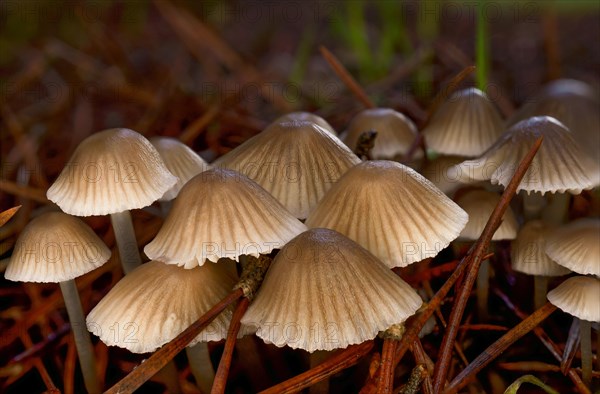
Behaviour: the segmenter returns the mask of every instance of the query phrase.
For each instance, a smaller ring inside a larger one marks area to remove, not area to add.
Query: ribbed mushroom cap
[[[289,122],[290,121],[304,121],[311,122],[323,128],[328,131],[333,135],[337,135],[336,130],[323,118],[319,116],[309,112],[300,111],[286,114],[276,119],[273,124]]]
[[[369,252],[341,234],[327,229],[312,229],[297,236],[280,251],[269,270],[257,296],[242,319],[243,324],[258,328],[257,335],[267,343],[272,343],[280,347],[285,345],[310,351],[330,350],[364,342],[374,338],[378,332],[403,321],[415,313],[422,303],[418,294]]]
[[[454,193],[459,188],[464,185],[462,184],[460,177],[457,176],[457,171],[453,166],[463,162],[464,158],[456,156],[440,156],[432,160],[429,160],[427,163],[419,172],[430,181],[438,188],[447,195]]]
[[[475,88],[468,88],[456,92],[444,103],[439,108],[423,132],[428,147],[440,153],[468,157],[478,156],[487,150],[500,136],[504,130],[502,118],[492,102],[487,97],[485,93]]]
[[[479,238],[497,204],[500,200],[500,196],[496,193],[485,190],[471,190],[459,197],[456,202],[468,215],[469,219],[466,225],[460,234],[458,239],[467,240],[475,240]],[[508,208],[502,218],[502,222],[500,226],[494,234],[492,238],[493,241],[514,239],[517,235],[518,225],[512,210]]]
[[[565,312],[582,320],[594,322],[600,322],[600,281],[598,278],[582,276],[576,276],[568,279],[548,293],[547,297],[550,302]]]
[[[54,202],[64,211],[70,214],[80,216],[103,215],[141,208],[149,205],[159,198],[177,182],[177,178],[169,172],[159,154],[149,141],[137,132],[127,129],[109,129],[92,135],[81,142],[57,179],[47,192],[47,198]]]
[[[223,167],[239,171],[255,181],[271,194],[297,218],[304,219],[329,188],[334,184],[343,173],[361,161],[338,138],[323,128],[311,122],[294,120],[280,123],[273,123],[263,131],[219,159],[215,162],[214,167]]]
[[[106,345],[124,348],[134,353],[143,353],[152,352],[174,338],[222,299],[229,294],[236,281],[234,271],[227,266],[232,262],[224,262],[217,264],[209,264],[189,270],[155,261],[151,261],[140,266],[120,280],[87,316],[86,321],[88,330],[99,337]],[[226,337],[232,312],[227,308],[187,346],[191,346],[199,342],[217,341]]]
[[[169,171],[178,178],[177,183],[164,194],[159,200],[162,201],[168,201],[175,198],[185,183],[194,176],[201,172],[208,170],[211,167],[202,158],[191,149],[177,139],[165,137],[154,137],[149,140],[159,153]]]
[[[568,269],[554,262],[545,252],[547,236],[554,230],[555,226],[544,222],[540,220],[533,220],[524,224],[517,235],[517,238],[511,243],[511,261],[513,270],[531,275],[546,276],[562,276],[571,272]]]
[[[374,108],[361,111],[351,121],[344,139],[344,143],[352,150],[356,150],[356,145],[360,136],[364,132],[372,130],[377,132],[374,146],[371,151],[371,156],[375,159],[392,159],[400,155],[406,154],[412,145],[418,133],[416,126],[411,120],[401,113],[389,108]],[[422,153],[419,149],[414,156],[416,158],[422,156]]]
[[[560,227],[551,233],[547,239],[545,251],[551,259],[575,272],[582,274],[591,274],[600,277],[600,219],[585,218],[576,220]]]
[[[144,249],[145,254],[152,259],[189,268],[204,264],[207,259],[213,262],[226,257],[236,261],[240,255],[251,255],[257,257],[260,253],[264,254],[281,247],[298,234],[306,230],[306,226],[294,217],[272,196],[252,180],[241,174],[232,170],[215,168],[196,175],[183,187],[157,236]]]
[[[530,167],[518,187],[517,191],[524,190],[529,193],[533,191],[542,193],[569,192],[575,194],[580,193],[584,189],[590,189],[597,185],[600,180],[600,172],[592,159],[585,154],[574,140],[569,130],[553,118],[544,116],[531,118],[514,125],[486,152],[479,158],[466,161],[455,166],[458,176],[465,182],[476,180],[490,180],[494,184],[500,184],[506,188],[520,162],[540,136],[544,137],[541,147],[534,158]]]
[[[14,281],[29,282],[57,283],[73,279],[102,266],[109,258],[111,254],[110,250],[86,223],[79,219],[61,212],[50,212],[41,215],[28,223],[19,236],[5,273],[6,279]]]
[[[600,100],[597,94],[591,86],[583,82],[570,79],[559,79],[551,82],[544,86],[542,90],[526,103],[510,118],[509,125],[514,124],[522,120],[535,116],[547,115],[555,118],[565,125],[572,133],[574,138],[584,150],[598,161],[600,160],[600,110]]]
[[[321,227],[333,229],[345,235],[370,251],[389,267],[406,266],[410,264],[436,255],[460,234],[468,219],[468,215],[456,204],[426,179],[410,168],[399,163],[390,161],[368,161],[353,167],[340,179],[317,205],[306,221],[308,228]]]

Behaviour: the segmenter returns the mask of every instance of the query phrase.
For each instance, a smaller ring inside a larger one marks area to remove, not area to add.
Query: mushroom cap
[[[454,156],[440,156],[432,160],[429,160],[419,172],[430,181],[438,188],[447,195],[449,195],[453,193],[463,185],[463,184],[457,174],[456,169],[452,167],[464,161],[464,157]]]
[[[5,273],[6,279],[14,281],[27,282],[57,283],[74,279],[103,265],[109,258],[111,254],[110,250],[86,223],[79,219],[61,212],[47,212],[29,222],[19,236]]]
[[[240,255],[251,255],[256,257],[281,247],[298,234],[306,230],[306,226],[285,209],[277,200],[251,179],[233,170],[215,168],[196,175],[181,190],[162,227],[152,242],[145,246],[144,251],[151,259],[190,268],[204,264],[207,259],[214,262],[222,258],[237,260]]]
[[[582,276],[575,276],[568,279],[547,294],[547,297],[550,302],[565,312],[582,320],[594,322],[600,322],[600,281],[598,278]]]
[[[389,267],[402,267],[436,255],[461,233],[468,220],[468,214],[426,179],[410,168],[399,163],[390,161],[366,161],[352,168],[336,183],[314,209],[306,221],[308,227],[323,227],[335,230],[345,235],[370,251]]]
[[[500,137],[504,130],[502,118],[494,105],[481,90],[474,88],[468,88],[453,93],[447,101],[443,103],[433,116],[423,133],[428,147],[442,154],[474,157],[483,153]]]
[[[321,127],[332,134],[337,136],[336,130],[323,118],[315,114],[309,112],[300,111],[296,112],[292,112],[284,115],[276,119],[273,124],[289,122],[290,121],[305,121],[313,123]]]
[[[371,156],[375,159],[393,159],[399,155],[403,155],[407,153],[414,142],[418,134],[417,128],[411,120],[401,113],[389,108],[372,108],[361,111],[357,114],[350,123],[344,138],[344,142],[351,150],[355,150],[358,141],[361,134],[366,131],[375,130],[377,134],[374,145],[371,151]],[[419,150],[415,152],[415,158],[422,156],[422,152]]]
[[[591,189],[600,183],[600,172],[592,159],[585,154],[574,140],[570,131],[554,118],[545,116],[530,118],[516,124],[503,134],[501,138],[480,157],[454,166],[458,177],[465,182],[485,180],[490,180],[494,184],[500,184],[506,188],[521,161],[539,137],[543,136],[544,140],[531,165],[516,191],[550,193],[561,192],[580,193],[582,189]]]
[[[468,215],[469,219],[467,223],[458,238],[464,240],[475,240],[479,238],[497,204],[500,200],[500,196],[496,193],[480,189],[468,191],[455,201]],[[492,237],[492,241],[514,239],[517,235],[518,225],[515,217],[509,206],[502,218],[502,223]]]
[[[374,338],[378,332],[403,321],[415,313],[423,302],[417,293],[369,252],[341,234],[329,229],[311,229],[297,236],[280,251],[274,260],[255,299],[242,319],[242,323],[258,329],[257,333],[266,343],[303,349],[312,352],[318,350],[330,350],[364,342]]]
[[[213,163],[215,167],[223,167],[235,170],[251,178],[271,194],[297,218],[304,219],[329,188],[351,167],[361,161],[336,137],[328,131],[312,122],[292,120],[279,123],[273,123],[260,133],[248,140]]]
[[[546,276],[562,276],[570,273],[570,270],[558,264],[554,261],[545,253],[546,241],[550,233],[554,230],[555,226],[540,220],[533,220],[524,224],[517,235],[517,238],[511,243],[511,262],[513,270],[531,275]]]
[[[548,256],[559,264],[575,272],[582,274],[591,274],[600,277],[600,219],[585,218],[574,221],[562,226],[551,232],[547,239],[545,250]]]
[[[231,292],[236,280],[235,270],[231,269],[232,263],[209,264],[189,270],[155,261],[151,261],[138,267],[118,282],[87,316],[86,321],[88,330],[99,337],[107,346],[117,346],[135,353],[145,353],[153,351],[170,341]],[[192,346],[199,342],[218,341],[226,337],[232,313],[230,308],[224,311],[187,346]]]
[[[547,83],[539,93],[525,103],[509,120],[509,125],[534,116],[546,115],[555,118],[565,125],[572,133],[574,138],[585,152],[595,158],[596,162],[600,162],[600,114],[598,110],[600,103],[598,95],[591,86],[584,82],[571,79],[560,79]]]
[[[205,161],[189,147],[176,139],[167,137],[154,137],[149,140],[160,155],[169,171],[178,178],[177,183],[166,192],[159,200],[162,201],[169,201],[175,198],[185,183],[194,176],[201,172],[208,170],[210,168],[209,164]]]
[[[107,130],[93,134],[80,143],[57,179],[47,192],[47,197],[67,213],[79,216],[103,215],[141,208],[151,204],[177,183],[177,178],[169,172],[158,152],[146,138],[132,130],[120,128]]]

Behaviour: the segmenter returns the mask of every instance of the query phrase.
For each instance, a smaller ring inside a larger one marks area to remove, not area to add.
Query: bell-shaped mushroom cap
[[[529,192],[553,193],[558,192],[563,193],[567,191],[574,194],[580,193],[582,189],[590,189],[599,184],[600,178],[600,172],[592,159],[585,154],[574,140],[569,130],[554,118],[544,116],[531,118],[514,125],[486,152],[479,158],[466,161],[455,166],[458,176],[465,182],[476,180],[490,180],[494,184],[500,184],[506,188],[520,162],[540,136],[544,137],[541,147],[534,158],[531,165],[517,189]]]
[[[281,247],[298,234],[306,230],[306,226],[289,213],[277,200],[252,180],[241,174],[232,170],[215,168],[196,175],[183,187],[157,236],[144,249],[145,254],[152,259],[189,268],[204,264],[207,259],[214,262],[222,258],[237,260],[240,255],[251,255],[256,257]]]
[[[299,111],[286,114],[276,119],[273,124],[289,122],[290,121],[305,121],[313,123],[321,127],[332,134],[337,135],[336,130],[323,118],[319,116],[312,113],[308,112]]]
[[[504,130],[502,118],[492,102],[487,97],[485,93],[475,88],[468,88],[456,92],[444,103],[440,106],[423,132],[428,147],[442,154],[475,157],[486,151],[500,136]]]
[[[590,85],[580,81],[569,79],[559,79],[549,83],[537,94],[520,108],[511,118],[509,122],[510,125],[531,117],[545,115],[553,117],[565,125],[572,133],[574,138],[583,150],[600,162],[600,110],[600,100],[598,95]]]
[[[558,228],[552,232],[547,239],[545,251],[551,259],[575,272],[582,274],[591,274],[600,277],[600,219],[585,218],[576,220]]]
[[[550,302],[565,312],[582,320],[594,322],[600,322],[600,281],[598,278],[582,276],[576,276],[567,279],[560,285],[548,293],[547,297]]]
[[[288,243],[277,255],[268,272],[257,296],[242,319],[243,324],[258,328],[257,335],[265,341],[280,347],[285,345],[310,351],[330,350],[364,342],[374,338],[378,332],[403,321],[415,313],[422,303],[418,294],[369,252],[341,234],[327,229],[312,229],[301,234]]]
[[[79,219],[61,212],[50,212],[41,215],[33,220],[24,228],[17,241],[5,273],[5,278],[13,281],[30,282],[56,283],[74,279],[103,265],[109,258],[111,254],[110,250],[86,223]]]
[[[164,194],[159,200],[162,201],[169,201],[175,198],[185,183],[194,176],[201,172],[208,170],[210,168],[209,164],[205,161],[189,147],[178,140],[173,138],[163,137],[154,137],[149,140],[159,153],[169,171],[178,178],[177,183]]]
[[[568,269],[558,264],[548,257],[545,252],[547,236],[554,230],[555,226],[544,222],[540,220],[533,220],[524,224],[517,235],[517,238],[511,243],[511,261],[513,270],[531,275],[546,276],[562,276],[571,272]]]
[[[460,234],[458,239],[467,240],[475,240],[479,238],[497,204],[500,200],[500,196],[496,193],[485,190],[471,190],[460,196],[456,201],[459,206],[467,213],[469,218],[468,222]],[[512,210],[508,208],[502,218],[502,222],[500,226],[494,234],[491,240],[507,240],[514,239],[517,235],[518,225]]]
[[[134,353],[143,353],[152,352],[174,338],[222,299],[229,294],[236,281],[234,270],[227,266],[232,262],[223,262],[219,264],[210,264],[189,270],[155,261],[150,261],[137,268],[120,280],[87,316],[86,321],[88,330],[99,337],[106,345],[124,348]],[[187,346],[192,346],[198,342],[219,341],[227,336],[227,331],[232,312],[227,308]]]
[[[345,235],[370,251],[389,267],[402,267],[436,255],[460,234],[468,219],[468,215],[456,204],[426,179],[410,168],[399,163],[390,161],[366,161],[352,168],[340,179],[317,205],[306,221],[308,227],[323,227],[333,229]]]
[[[311,122],[294,120],[280,123],[273,123],[260,133],[225,155],[214,163],[214,167],[223,167],[239,171],[255,181],[276,198],[288,210],[297,218],[304,219],[329,188],[334,184],[343,173],[361,161],[338,138],[323,128]]]
[[[47,197],[67,213],[79,216],[104,215],[148,206],[158,199],[177,182],[177,178],[169,172],[159,154],[149,141],[137,132],[127,129],[109,129],[92,135],[81,142],[57,179],[47,192]]]
[[[374,145],[371,151],[371,156],[375,159],[392,159],[400,155],[406,154],[409,150],[418,134],[417,128],[411,120],[401,113],[389,108],[373,108],[364,110],[357,114],[350,123],[346,134],[344,138],[344,142],[350,149],[354,150],[361,134],[367,131],[373,130],[377,132]],[[423,155],[419,149],[413,157],[418,158]]]
[[[447,195],[454,193],[459,188],[463,185],[460,178],[457,174],[456,168],[452,168],[457,164],[463,162],[464,158],[456,156],[440,156],[432,160],[429,160],[419,172],[430,181],[438,188]]]

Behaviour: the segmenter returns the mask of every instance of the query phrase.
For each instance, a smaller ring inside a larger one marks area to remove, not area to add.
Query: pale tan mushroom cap
[[[267,343],[294,348],[299,348],[312,352],[318,350],[332,350],[363,342],[374,338],[378,332],[403,321],[415,313],[422,303],[418,294],[369,252],[341,234],[327,229],[312,229],[297,236],[281,250],[273,262],[257,296],[242,319],[242,324],[258,328],[257,335]]]
[[[109,129],[92,135],[81,142],[57,179],[47,192],[47,198],[54,202],[64,211],[70,214],[80,216],[103,215],[141,208],[150,205],[176,184],[177,178],[169,172],[159,154],[149,141],[137,132],[127,129]]]
[[[216,161],[213,167],[223,167],[235,170],[244,174],[255,181],[272,195],[297,218],[304,219],[329,188],[351,167],[361,161],[336,137],[328,131],[312,122],[302,121],[288,121],[281,123],[274,123],[258,134]]]
[[[256,257],[281,247],[298,234],[306,230],[306,226],[285,209],[277,200],[252,180],[241,174],[232,170],[216,168],[196,175],[181,190],[173,206],[157,236],[144,249],[145,254],[152,259],[189,268],[204,264],[207,259],[213,262],[226,257],[236,261],[240,255],[251,255]]]
[[[6,279],[14,281],[29,282],[57,283],[73,279],[91,271],[103,265],[109,258],[111,254],[110,250],[86,223],[79,219],[61,212],[49,212],[41,215],[30,222],[22,231],[17,241],[5,273]]]
[[[175,198],[185,183],[194,176],[201,172],[208,170],[210,165],[191,149],[177,139],[165,137],[154,137],[149,140],[159,153],[169,171],[178,178],[177,183],[164,194],[159,200],[162,201],[169,201]]]
[[[135,353],[145,353],[153,351],[170,341],[231,292],[236,280],[235,271],[228,267],[233,262],[221,262],[217,264],[209,264],[189,270],[155,261],[151,261],[140,266],[119,281],[88,315],[86,321],[88,330],[109,346],[117,346]],[[226,309],[187,346],[192,346],[199,342],[218,341],[226,337],[232,313],[231,309]]]
[[[600,277],[600,219],[585,218],[576,220],[561,227],[552,232],[547,239],[545,251],[547,255],[559,264],[575,272],[582,274],[591,274]]]
[[[443,154],[470,157],[478,156],[484,152],[500,137],[504,130],[502,118],[494,105],[481,90],[474,88],[468,88],[456,92],[444,103],[440,106],[423,132],[427,146],[435,151]]]
[[[534,116],[546,115],[555,118],[565,125],[572,133],[574,138],[584,150],[598,162],[600,158],[600,110],[600,100],[597,94],[591,86],[583,82],[570,79],[559,79],[549,83],[537,94],[520,108],[510,119],[509,125]]]
[[[560,285],[548,293],[547,297],[550,302],[565,312],[582,320],[594,322],[600,322],[600,281],[598,278],[582,276],[575,276],[566,280]]]
[[[350,123],[346,134],[344,138],[344,142],[351,150],[355,150],[359,138],[362,133],[368,131],[373,130],[377,132],[374,146],[371,151],[371,156],[375,159],[392,159],[400,155],[406,154],[409,150],[418,134],[417,128],[411,120],[401,113],[389,108],[374,108],[364,110],[357,114]],[[418,158],[422,156],[421,150],[416,150],[414,157]]]
[[[540,220],[533,220],[524,224],[517,235],[517,238],[511,243],[511,262],[513,270],[531,275],[546,276],[561,276],[566,275],[571,272],[566,268],[558,264],[554,261],[545,253],[546,241],[550,233],[554,230],[555,226]]]
[[[276,119],[273,124],[289,122],[290,121],[304,121],[311,122],[321,127],[332,134],[337,136],[336,130],[323,118],[319,116],[309,112],[300,111],[286,114]]]
[[[494,184],[499,184],[506,187],[521,161],[534,144],[538,137],[543,136],[543,142],[532,163],[516,191],[561,193],[568,192],[578,194],[584,189],[590,189],[598,185],[600,178],[600,172],[592,159],[585,154],[574,140],[569,130],[553,118],[544,116],[531,118],[518,123],[510,128],[493,146],[480,157],[454,166],[458,176],[465,182],[485,180],[489,180]]]
[[[461,233],[468,220],[468,214],[426,179],[410,168],[399,163],[390,161],[368,161],[353,167],[330,190],[315,208],[306,221],[308,228],[321,227],[333,229],[345,235],[370,251],[389,267],[402,267],[436,255]]]
[[[466,240],[475,240],[479,238],[497,204],[500,200],[500,196],[496,193],[485,190],[473,190],[467,192],[457,199],[457,203],[468,215],[469,219],[466,225],[460,234],[459,239]],[[513,239],[517,236],[518,226],[516,219],[512,211],[509,206],[502,218],[502,223],[492,237],[492,241],[501,240],[508,240]]]

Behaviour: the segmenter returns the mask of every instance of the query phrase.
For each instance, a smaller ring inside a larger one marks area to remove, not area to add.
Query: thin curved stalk
[[[138,246],[134,230],[130,212],[126,210],[121,212],[111,214],[110,216],[122,266],[125,274],[127,274],[137,267],[141,265],[141,260],[138,249]]]
[[[201,391],[206,393],[210,392],[214,380],[215,374],[214,368],[211,360],[207,342],[200,342],[193,346],[186,347],[186,353],[191,370],[197,385]]]
[[[545,304],[546,300],[548,284],[548,277],[546,276],[534,275],[534,309],[538,309]]]
[[[101,392],[100,384],[96,372],[96,363],[90,335],[86,327],[85,319],[77,288],[74,280],[69,280],[59,283],[67,311],[74,336],[75,344],[79,358],[79,362],[81,367],[85,385],[88,393],[93,394]]]
[[[325,362],[330,356],[330,352],[326,351],[315,351],[309,355],[310,370]],[[329,377],[316,383],[309,388],[309,394],[328,394],[330,390]]]
[[[477,300],[478,313],[479,321],[487,321],[489,317],[488,310],[489,286],[489,279],[490,263],[489,259],[485,259],[481,264],[479,271],[478,271],[476,284]]]
[[[591,337],[591,321],[581,320],[580,318],[581,353],[582,375],[583,382],[589,387],[591,388],[592,374],[592,360]]]

